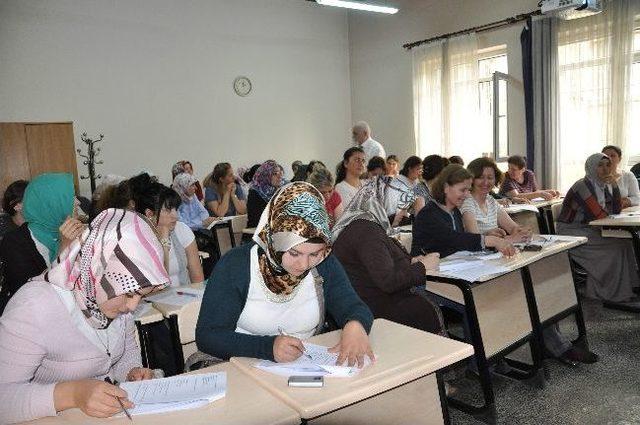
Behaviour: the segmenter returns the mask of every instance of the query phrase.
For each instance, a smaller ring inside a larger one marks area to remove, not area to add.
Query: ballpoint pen
[[[282,327],[278,327],[278,331],[280,335],[285,336],[291,336],[284,331]],[[305,349],[303,344],[303,347],[302,354],[306,356],[307,358],[312,359],[312,358],[306,351],[306,347]]]
[[[128,411],[124,406],[120,397],[115,396],[117,397],[115,397],[118,402],[126,415],[128,419],[132,421],[132,417]],[[104,381],[110,384],[118,386],[117,381],[112,381],[109,376],[108,376],[104,378]]]
[[[178,295],[194,297],[198,298],[198,295],[191,293],[180,291],[176,291],[177,296]]]

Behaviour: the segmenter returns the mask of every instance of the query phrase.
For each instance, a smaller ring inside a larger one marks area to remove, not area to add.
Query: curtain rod
[[[462,30],[446,34],[433,37],[426,39],[405,44],[401,47],[410,50],[415,47],[432,42],[437,40],[444,39],[473,32],[483,32],[515,24],[524,21],[533,16],[541,15],[541,10],[537,10],[527,13],[518,15],[498,21]]]

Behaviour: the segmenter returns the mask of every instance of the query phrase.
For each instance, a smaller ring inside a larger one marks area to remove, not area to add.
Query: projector
[[[553,15],[565,20],[576,19],[593,15],[603,11],[602,0],[542,0],[541,5],[541,12],[544,14]]]

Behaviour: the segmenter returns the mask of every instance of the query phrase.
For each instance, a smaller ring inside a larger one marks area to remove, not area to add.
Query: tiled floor
[[[590,348],[600,356],[600,361],[592,365],[581,365],[577,368],[569,368],[551,360],[546,360],[550,377],[544,389],[535,388],[526,384],[498,376],[493,380],[499,424],[533,424],[537,425],[556,424],[640,424],[640,314],[626,313],[602,308],[599,302],[584,300],[583,305]],[[456,381],[460,398],[479,397],[479,387],[474,380],[463,378]],[[452,424],[477,424],[483,423],[457,410],[450,409]],[[560,327],[570,335],[578,335],[572,323],[565,321]]]

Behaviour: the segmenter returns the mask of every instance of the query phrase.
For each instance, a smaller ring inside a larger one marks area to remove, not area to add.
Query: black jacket
[[[17,229],[6,234],[0,243],[0,260],[3,264],[4,282],[0,291],[0,316],[10,298],[31,278],[40,274],[47,268],[46,262],[38,251],[28,229],[27,222]]]
[[[472,233],[465,232],[460,211],[456,208],[452,211],[455,222],[455,229],[450,215],[437,205],[435,201],[430,201],[417,215],[413,227],[412,249],[411,255],[416,256],[425,253],[438,252],[442,258],[458,251],[468,250],[469,251],[478,251],[482,250],[481,235]]]

